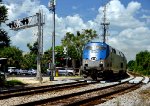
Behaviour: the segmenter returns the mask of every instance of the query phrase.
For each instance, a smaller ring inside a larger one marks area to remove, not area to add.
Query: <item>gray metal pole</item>
[[[37,13],[38,27],[38,47],[37,60],[37,76],[36,74],[37,81],[38,79],[40,83],[41,83],[43,79],[42,80],[41,69],[41,11],[38,12],[40,13]]]
[[[52,70],[50,78],[50,81],[53,81],[54,80],[55,72],[55,1],[53,0],[50,2],[52,3],[51,7],[52,5],[51,9],[53,13],[53,27],[52,40]]]

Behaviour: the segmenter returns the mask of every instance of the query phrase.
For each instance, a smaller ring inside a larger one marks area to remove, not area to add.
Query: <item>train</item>
[[[84,46],[82,56],[82,66],[81,68],[83,76],[86,77],[90,76],[93,80],[97,80],[97,78],[111,78],[116,73],[120,76],[124,76],[126,74],[127,64],[127,60],[124,54],[120,51],[112,47],[104,42],[89,42]]]

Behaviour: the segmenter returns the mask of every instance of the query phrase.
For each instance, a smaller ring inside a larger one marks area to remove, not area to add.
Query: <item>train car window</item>
[[[114,52],[116,55],[116,50],[114,48]]]
[[[121,68],[123,68],[123,63],[121,63]]]

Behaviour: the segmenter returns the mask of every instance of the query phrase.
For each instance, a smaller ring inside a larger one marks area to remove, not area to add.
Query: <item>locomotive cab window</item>
[[[85,49],[90,50],[92,50],[92,47],[91,46],[87,46],[86,48],[85,46]]]
[[[108,49],[104,46],[96,46],[95,48],[98,50],[105,50]]]
[[[104,46],[88,46],[84,48],[87,50],[104,50],[108,49]]]
[[[99,49],[102,50],[106,50],[106,47],[102,46],[99,46]]]

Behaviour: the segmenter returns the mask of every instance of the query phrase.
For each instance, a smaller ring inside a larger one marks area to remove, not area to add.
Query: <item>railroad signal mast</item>
[[[103,31],[103,35],[102,33],[103,39],[103,43],[107,42],[106,41],[106,37],[108,32],[107,30],[110,23],[108,21],[107,23],[106,16],[106,6],[105,4],[103,12],[104,14],[103,18],[103,22],[101,23]]]
[[[39,80],[41,82],[42,82],[41,67],[41,56],[43,53],[43,26],[45,23],[44,19],[45,21],[45,19],[43,14],[41,10],[39,10],[39,12],[32,16],[26,17],[22,19],[18,19],[11,22],[6,25],[9,26],[11,30],[17,31],[23,29],[34,27],[36,27],[37,25],[38,29],[38,37],[37,41],[38,39],[37,43],[38,42],[37,50],[38,48],[37,59],[37,73],[36,77],[38,81]]]
[[[53,26],[52,39],[52,68],[50,77],[50,81],[53,81],[54,80],[54,76],[57,74],[55,73],[56,71],[55,65],[56,67],[55,60],[55,14],[56,4],[56,0],[49,0],[48,5],[50,11],[52,11],[53,19]],[[53,74],[54,74],[54,75],[53,76]]]

